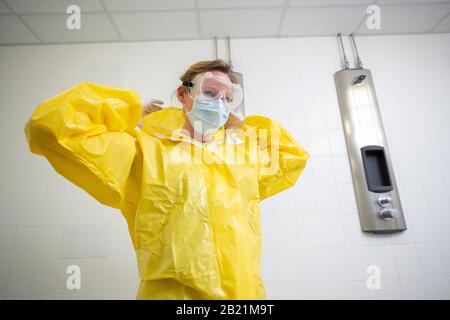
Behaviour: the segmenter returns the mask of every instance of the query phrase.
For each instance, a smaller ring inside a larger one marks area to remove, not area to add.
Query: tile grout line
[[[39,42],[40,43],[44,43],[43,39],[28,25],[21,15],[19,15],[10,7],[8,3],[7,3],[3,0],[1,0],[4,5],[7,9],[11,11],[12,15],[16,17],[33,35]]]
[[[277,29],[275,33],[275,36],[278,37],[280,36],[282,27],[283,26],[287,11],[288,8],[290,4],[290,0],[285,0],[278,23]]]
[[[113,18],[112,19],[112,15],[107,8],[104,2],[104,0],[99,0],[102,7],[108,18],[120,42],[121,40],[122,42],[122,37],[120,32]]]

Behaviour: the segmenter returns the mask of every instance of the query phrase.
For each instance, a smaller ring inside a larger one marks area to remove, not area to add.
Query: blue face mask
[[[202,133],[209,131],[216,131],[225,124],[228,119],[229,114],[227,106],[222,99],[211,100],[207,100],[199,96],[194,99],[193,105],[191,111],[187,112],[186,114],[191,124],[197,132]],[[201,129],[199,126],[201,122]]]

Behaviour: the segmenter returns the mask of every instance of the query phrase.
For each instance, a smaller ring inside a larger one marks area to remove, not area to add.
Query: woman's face
[[[191,97],[187,94],[183,87],[178,88],[178,98],[183,105],[184,107],[183,109],[185,113],[191,111],[193,103],[193,101]],[[214,70],[210,71],[212,73],[220,80],[231,85],[234,85],[228,76],[228,75],[220,71]]]

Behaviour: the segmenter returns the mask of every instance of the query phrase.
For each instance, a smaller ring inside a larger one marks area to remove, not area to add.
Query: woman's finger
[[[151,99],[150,103],[152,104],[163,105],[164,103],[164,102],[158,99]]]
[[[145,100],[143,102],[143,107],[142,114],[145,115],[162,109],[163,107],[164,102],[161,100],[153,98],[149,98],[151,99]]]
[[[160,105],[152,103],[149,107],[150,108],[153,110],[161,110],[163,108],[162,105]]]

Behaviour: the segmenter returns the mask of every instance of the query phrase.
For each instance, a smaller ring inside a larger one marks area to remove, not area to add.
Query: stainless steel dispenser
[[[334,74],[335,81],[345,135],[357,204],[362,230],[366,232],[381,233],[399,232],[407,229],[396,182],[392,167],[389,149],[386,139],[372,77],[370,70],[363,68],[356,46],[353,34],[350,35],[356,55],[357,67],[350,69],[342,40],[342,34],[338,34],[338,39],[342,50],[343,62],[343,69]]]

